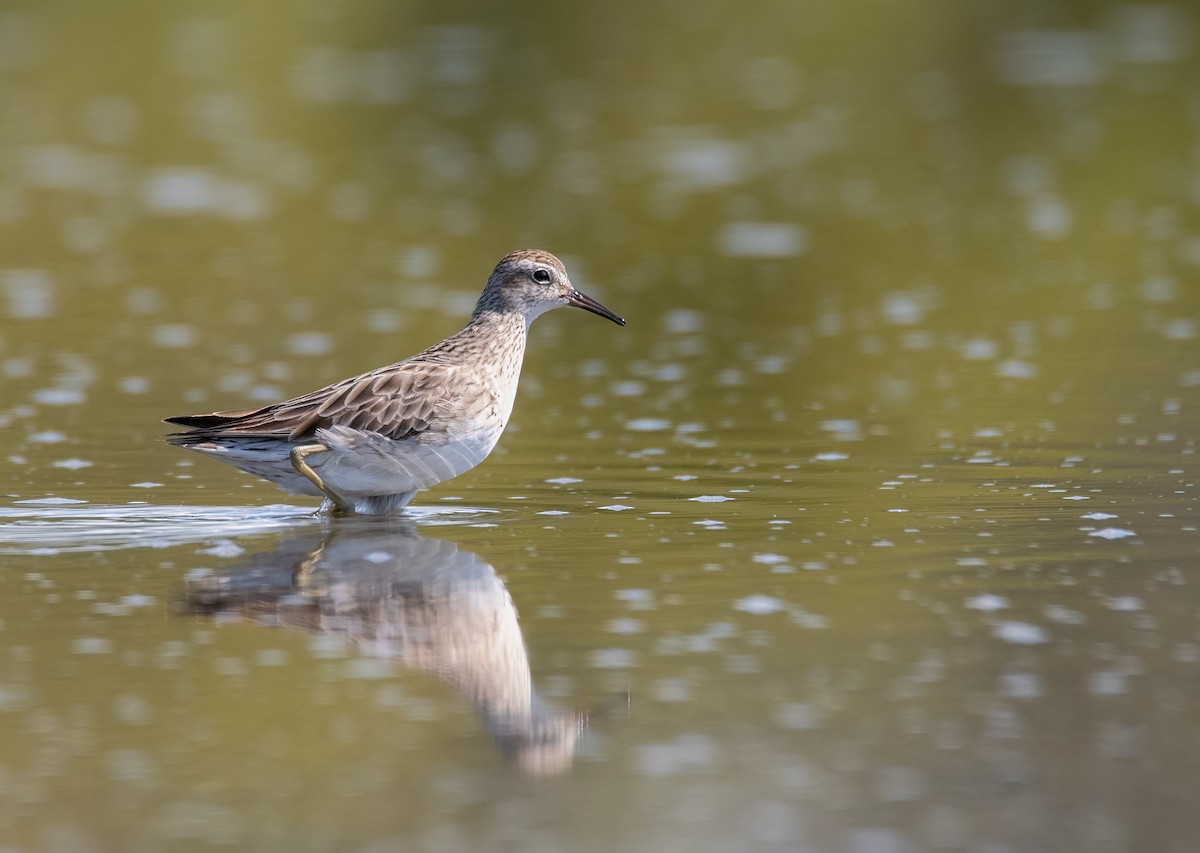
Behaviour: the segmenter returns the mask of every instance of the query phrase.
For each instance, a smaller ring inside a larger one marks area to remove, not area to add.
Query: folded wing
[[[424,363],[399,363],[345,380],[296,398],[260,408],[167,418],[165,422],[191,428],[188,432],[169,434],[168,440],[178,444],[219,437],[270,437],[294,442],[303,440],[322,428],[337,426],[375,433],[394,440],[404,439],[429,429],[437,411],[456,396],[455,367]]]

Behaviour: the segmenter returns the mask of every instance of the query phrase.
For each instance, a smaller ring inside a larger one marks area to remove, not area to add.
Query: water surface
[[[1200,842],[1196,443],[1200,373],[1195,97],[1197,17],[1186,5],[958,4],[670,4],[438,11],[366,3],[103,9],[67,1],[0,8],[0,434],[7,474],[0,507],[0,835],[13,850],[419,850],[1192,851]],[[319,520],[311,502],[161,443],[163,416],[268,403],[409,355],[461,326],[496,259],[519,246],[542,246],[564,257],[575,283],[630,320],[623,330],[581,312],[556,311],[535,324],[512,425],[486,464],[424,495],[406,520]]]

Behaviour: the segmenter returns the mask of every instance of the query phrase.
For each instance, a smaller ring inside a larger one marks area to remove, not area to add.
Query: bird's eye
[[[540,284],[549,284],[551,281],[551,274],[547,270],[539,268],[532,273],[532,277],[534,281]]]

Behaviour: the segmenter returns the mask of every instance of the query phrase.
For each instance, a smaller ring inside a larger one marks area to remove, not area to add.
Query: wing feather
[[[299,442],[322,428],[341,426],[372,432],[397,440],[428,430],[445,402],[460,395],[458,369],[451,365],[403,362],[345,380],[296,398],[257,409],[168,418],[166,422],[192,428],[190,432],[178,433],[169,437],[196,440],[219,437],[274,437]]]

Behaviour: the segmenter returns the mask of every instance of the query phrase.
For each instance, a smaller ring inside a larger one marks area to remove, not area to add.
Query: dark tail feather
[[[247,416],[262,410],[260,409],[249,409],[245,410],[217,412],[209,414],[169,417],[163,422],[197,429],[211,429],[225,427]]]

